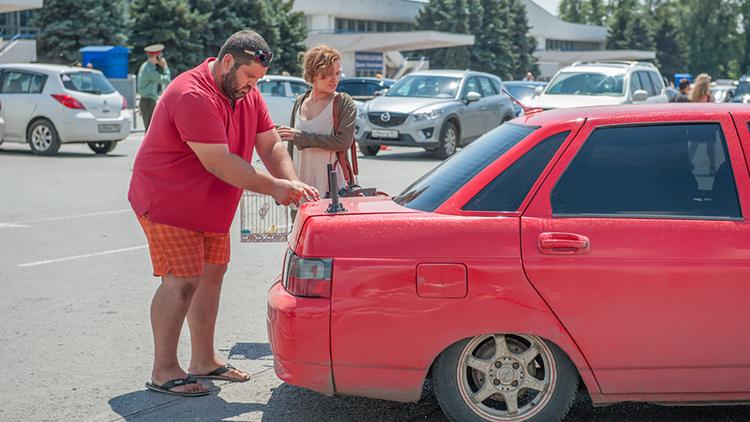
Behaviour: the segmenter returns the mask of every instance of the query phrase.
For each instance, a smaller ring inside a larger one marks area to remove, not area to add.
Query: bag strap
[[[358,168],[356,147],[356,143],[353,139],[351,150],[351,162],[347,154],[349,151],[336,151],[337,158],[337,162],[342,169],[344,178],[350,187],[357,184],[356,177],[358,174]],[[333,124],[334,128],[338,128],[339,118],[339,110],[340,94],[337,93],[334,100]]]

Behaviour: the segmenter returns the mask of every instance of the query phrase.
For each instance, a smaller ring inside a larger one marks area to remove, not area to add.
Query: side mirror
[[[537,86],[534,90],[534,95],[537,96],[541,95],[543,93],[544,89],[544,87],[542,86]]]
[[[636,102],[640,102],[645,101],[648,99],[648,92],[644,90],[636,90],[632,95],[632,101]]]
[[[374,92],[374,96],[384,96],[388,91],[387,87],[386,89],[379,90]]]
[[[482,98],[481,94],[478,93],[474,91],[471,91],[467,93],[466,98],[466,103],[468,104],[472,102],[476,102]]]

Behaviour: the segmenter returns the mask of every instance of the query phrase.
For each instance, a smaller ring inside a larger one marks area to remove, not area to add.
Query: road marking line
[[[21,264],[17,265],[20,267],[29,267],[48,264],[78,259],[93,257],[111,254],[126,252],[137,250],[144,249],[148,247],[148,245],[140,245],[140,246],[111,250],[87,254],[73,256],[61,258],[46,260],[34,262]]]
[[[29,227],[28,225],[12,223],[0,223],[0,229],[3,228],[22,228]]]
[[[81,214],[68,216],[52,217],[30,220],[23,220],[11,222],[4,223],[0,223],[0,228],[5,225],[9,225],[20,224],[20,225],[37,223],[70,219],[82,218],[116,214],[124,213],[129,212],[133,212],[129,207],[128,209],[124,209],[91,213]]]

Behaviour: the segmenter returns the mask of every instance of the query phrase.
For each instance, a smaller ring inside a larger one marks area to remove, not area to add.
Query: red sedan
[[[280,280],[269,291],[268,328],[277,374],[285,382],[327,394],[354,395],[407,402],[420,400],[425,377],[431,377],[438,403],[453,421],[556,421],[566,414],[579,387],[585,388],[596,406],[630,400],[674,404],[750,401],[750,226],[743,213],[750,210],[750,111],[744,105],[674,104],[554,110],[516,119],[493,130],[418,180],[397,197],[344,199],[345,213],[328,214],[326,200],[305,205],[299,212]]]

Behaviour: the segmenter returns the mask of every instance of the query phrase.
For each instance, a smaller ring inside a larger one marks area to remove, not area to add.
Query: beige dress
[[[336,152],[319,148],[312,147],[301,150],[295,150],[294,157],[294,166],[301,181],[316,188],[320,193],[322,198],[328,191],[328,182],[327,165],[336,163]],[[333,133],[333,101],[330,101],[321,113],[314,118],[309,120],[304,119],[301,114],[301,106],[295,117],[295,128],[305,132],[318,134],[329,135]],[[340,164],[335,168],[338,172],[338,188],[340,189],[346,186],[345,180]]]

